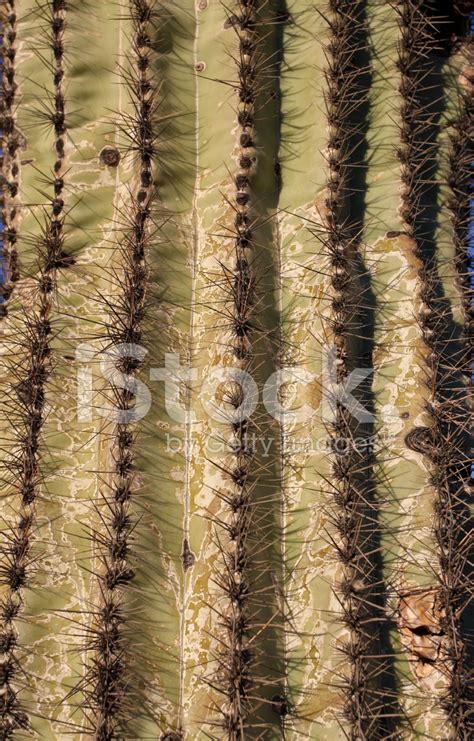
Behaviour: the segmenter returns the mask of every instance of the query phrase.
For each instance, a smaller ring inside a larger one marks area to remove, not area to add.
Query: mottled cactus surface
[[[467,255],[474,63],[468,29],[470,1],[410,0],[5,0],[1,1],[1,215],[3,226],[0,313],[0,739],[121,741],[269,740],[366,741],[409,739],[464,741],[474,738],[472,707],[473,591],[471,561],[469,406],[470,297]]]

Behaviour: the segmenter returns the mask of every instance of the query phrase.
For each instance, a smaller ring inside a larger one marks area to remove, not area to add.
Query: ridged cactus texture
[[[472,738],[472,551],[468,384],[472,326],[467,257],[473,70],[468,24],[470,3],[427,0],[179,0],[5,0],[1,3],[2,295],[0,306],[0,739],[324,740],[433,739],[465,741]]]

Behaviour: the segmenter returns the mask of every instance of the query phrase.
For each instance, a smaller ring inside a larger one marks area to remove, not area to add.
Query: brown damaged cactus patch
[[[422,679],[431,675],[442,654],[445,641],[445,635],[441,626],[444,615],[439,599],[438,590],[429,588],[425,590],[415,589],[402,592],[399,602],[398,611],[398,622],[402,643],[409,655],[409,659],[412,670],[417,678]]]

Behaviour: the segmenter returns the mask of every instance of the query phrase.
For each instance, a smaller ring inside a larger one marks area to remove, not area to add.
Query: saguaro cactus
[[[472,43],[468,32],[469,3],[423,0],[258,0],[161,2],[157,0],[3,0],[1,7],[2,262],[0,312],[0,494],[0,738],[147,739],[466,739],[473,737],[471,684],[472,612],[468,395],[472,320],[468,254],[470,137],[472,125]]]

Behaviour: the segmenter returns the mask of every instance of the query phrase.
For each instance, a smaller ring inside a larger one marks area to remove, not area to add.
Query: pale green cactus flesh
[[[403,31],[395,3],[293,0],[262,2],[107,0],[99,2],[9,0],[1,5],[5,50],[14,47],[15,104],[3,117],[3,175],[12,179],[12,162],[18,163],[18,195],[4,186],[3,221],[16,229],[19,275],[10,280],[0,319],[0,464],[1,526],[0,739],[291,739],[469,739],[466,698],[452,711],[466,668],[449,654],[455,632],[443,629],[442,587],[449,580],[439,547],[439,495],[429,454],[406,444],[406,436],[416,427],[434,427],[430,404],[440,399],[427,381],[430,350],[423,324],[424,259],[403,216],[403,178],[399,155],[402,106],[400,48]],[[465,86],[467,47],[459,17],[458,41],[443,59],[434,53],[427,94],[436,108],[432,138],[437,152],[424,199],[432,199],[430,229],[438,284],[447,308],[442,320],[454,336],[456,372],[462,377],[463,299],[455,280],[448,159],[449,143]],[[372,537],[336,531],[337,512],[345,507],[333,448],[340,412],[328,423],[328,353],[341,342],[351,368],[369,354],[372,421],[373,452],[361,461],[355,493]],[[360,143],[341,166],[348,183],[343,206],[358,225],[357,239],[348,246],[352,316],[342,330],[335,319],[335,264],[330,237],[346,224],[331,222],[331,182],[335,176],[333,133],[344,129],[342,120],[330,125],[329,68],[344,16],[361,8],[355,41],[361,74],[333,82],[349,99],[362,84],[354,138]],[[141,346],[145,354],[132,375],[149,410],[122,427],[113,416],[121,408],[110,355],[120,347],[117,307],[123,306],[129,265],[144,289],[144,312],[123,341]],[[240,406],[231,383],[205,385],[229,367],[250,373],[259,397],[244,428],[217,417],[211,410]],[[22,395],[31,375],[28,363],[41,339],[42,304],[48,300],[48,372],[34,383],[45,399],[36,428]],[[117,452],[124,434],[130,434],[131,483],[126,543],[118,537]],[[59,126],[50,120],[62,89],[65,112],[62,206],[56,205],[54,183]],[[49,270],[44,237],[55,218],[55,207],[63,215],[63,262]],[[347,576],[355,589],[366,588],[370,617],[361,629],[348,621]],[[144,133],[136,150],[127,132],[138,131],[145,101],[152,101],[154,131]],[[351,537],[369,565],[355,574],[341,553]],[[24,574],[19,578],[14,547],[31,516]],[[103,669],[112,624],[120,626],[119,660]],[[372,674],[358,676],[354,645],[367,634],[364,659]],[[25,501],[24,473],[29,455],[35,472],[32,501]],[[105,609],[111,594],[120,606],[121,621],[106,623]],[[111,562],[134,571],[110,588]],[[144,257],[136,248],[139,215],[146,221]],[[246,279],[254,285],[244,308],[237,292]],[[367,700],[354,718],[355,698],[361,687]],[[238,214],[252,232],[243,247]],[[45,274],[53,283],[47,300],[41,287]],[[19,601],[18,616],[6,615],[11,599]],[[55,59],[51,45],[55,33],[62,43]],[[246,431],[246,452],[233,449]],[[111,543],[126,555],[102,554]],[[135,98],[132,89],[137,80],[148,81]],[[146,141],[153,139],[151,163],[147,165]],[[13,132],[4,129],[7,114],[14,118]],[[273,408],[264,402],[278,385]],[[19,146],[9,161],[12,136]],[[4,76],[3,99],[12,85]]]

